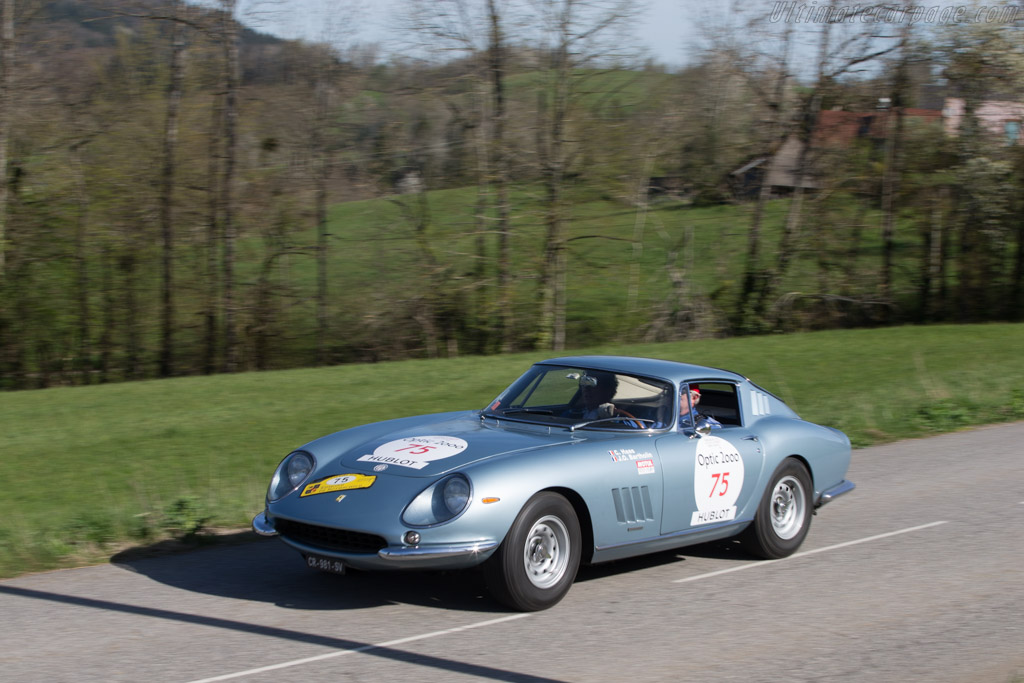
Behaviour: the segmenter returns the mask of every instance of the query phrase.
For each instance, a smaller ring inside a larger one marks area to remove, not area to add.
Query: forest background
[[[245,28],[235,0],[199,6],[172,0],[0,0],[0,388],[25,389],[187,375],[571,348],[597,344],[673,341],[820,329],[946,322],[1020,321],[1024,315],[1024,152],[1020,137],[1024,8],[1007,2],[934,7],[905,2],[873,5],[749,3],[699,27],[703,46],[685,67],[669,68],[643,56],[635,33],[640,4],[631,0],[407,0],[393,20],[408,49],[385,57],[347,30],[347,5],[323,6],[323,41],[283,40]],[[986,111],[1008,111],[993,129]]]

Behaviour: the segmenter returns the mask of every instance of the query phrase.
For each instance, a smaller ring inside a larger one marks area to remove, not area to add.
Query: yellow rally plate
[[[343,490],[360,489],[370,487],[376,479],[376,475],[350,474],[332,476],[318,482],[307,485],[301,494],[300,497]]]

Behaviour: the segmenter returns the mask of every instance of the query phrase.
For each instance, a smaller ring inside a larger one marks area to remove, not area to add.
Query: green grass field
[[[582,187],[569,192],[567,264],[567,345],[586,346],[594,339],[614,339],[630,344],[643,340],[653,317],[673,294],[667,259],[674,249],[679,253],[671,265],[684,273],[687,288],[682,305],[698,304],[716,311],[710,327],[699,331],[706,337],[721,332],[734,308],[742,282],[752,205],[692,207],[670,200],[654,202],[646,213]],[[488,236],[484,280],[479,283],[471,273],[477,260],[474,214],[477,197],[473,188],[430,191],[428,195],[430,223],[425,232],[437,262],[448,269],[439,284],[416,245],[413,225],[396,202],[415,203],[411,195],[336,204],[329,211],[328,314],[333,351],[337,359],[351,360],[370,347],[384,358],[424,355],[416,325],[408,322],[401,312],[414,310],[424,291],[433,288],[443,301],[468,300],[482,293],[494,300],[496,243]],[[851,200],[833,198],[828,217],[806,218],[807,227],[817,222],[830,226],[820,234],[806,227],[788,273],[777,294],[830,292],[872,298],[881,261],[878,230],[865,229],[853,262],[841,247],[855,217],[869,227],[879,224],[877,210],[858,214]],[[275,259],[269,287],[274,292],[269,367],[279,369],[304,366],[315,358],[315,318],[316,264],[307,251]],[[511,194],[512,229],[510,235],[513,282],[513,337],[519,348],[530,348],[536,324],[538,280],[546,240],[540,189],[519,186]],[[202,293],[191,286],[201,281],[199,273],[183,269],[178,278],[186,284],[178,302],[178,354],[185,365],[197,366],[203,328],[198,324]],[[261,238],[251,236],[239,241],[237,273],[241,287],[241,328],[253,325],[255,287],[268,247]],[[912,310],[919,256],[918,231],[905,229],[898,234],[894,290],[906,315]],[[765,261],[774,253],[790,202],[778,199],[767,204],[763,222]],[[288,234],[288,242],[297,247],[316,244],[315,232],[307,228]],[[157,348],[158,316],[144,320],[143,336],[149,349]],[[821,283],[819,257],[829,253],[828,276],[843,282]],[[381,342],[381,338],[402,338],[399,351]]]
[[[128,544],[144,545],[206,527],[243,527],[262,506],[265,487],[275,465],[291,449],[320,435],[366,422],[415,414],[482,407],[533,361],[551,354],[534,354],[411,361],[0,393],[0,478],[7,486],[0,504],[0,576],[100,561]],[[844,429],[857,446],[922,436],[979,424],[1024,419],[1024,324],[995,324],[978,326],[905,327],[643,345],[593,347],[584,351],[658,357],[723,367],[740,372],[781,397],[807,419]]]

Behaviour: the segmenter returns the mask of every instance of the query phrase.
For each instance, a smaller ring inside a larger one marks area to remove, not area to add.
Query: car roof
[[[538,363],[549,365],[565,365],[590,369],[611,371],[665,379],[675,383],[693,380],[719,380],[731,382],[742,382],[747,380],[741,375],[726,370],[699,365],[659,359],[623,356],[600,355],[562,357],[545,360]]]

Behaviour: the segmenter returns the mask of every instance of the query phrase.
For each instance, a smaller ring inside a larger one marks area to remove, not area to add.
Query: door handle
[[[750,435],[742,437],[742,440],[759,441],[758,437],[755,435]]]

